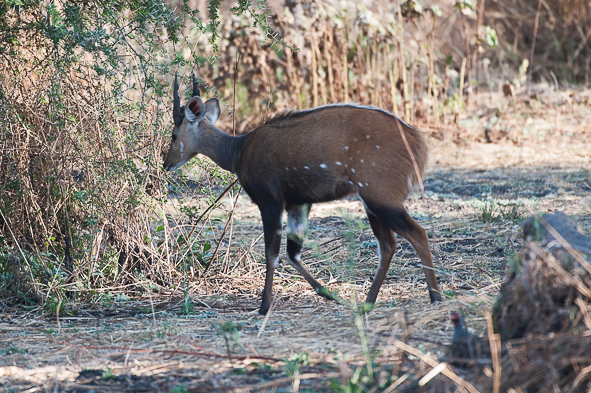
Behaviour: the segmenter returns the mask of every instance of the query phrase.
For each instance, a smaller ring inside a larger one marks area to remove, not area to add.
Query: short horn
[[[184,117],[184,115],[181,110],[180,103],[180,97],[178,92],[179,88],[178,79],[178,74],[175,74],[174,90],[173,95],[173,118],[174,122],[177,127],[181,125]]]
[[[194,72],[192,73],[193,89],[193,97],[198,96],[200,96],[199,84],[195,76]]]

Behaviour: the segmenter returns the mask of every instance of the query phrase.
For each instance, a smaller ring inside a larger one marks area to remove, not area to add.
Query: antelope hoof
[[[259,314],[262,315],[266,315],[268,312],[270,308],[270,305],[263,303],[260,308],[259,310]]]
[[[258,312],[260,314],[258,315],[263,315],[263,316],[267,314],[269,309],[268,307],[266,308],[261,307]]]
[[[433,290],[429,290],[429,292],[430,300],[432,304],[437,303],[442,301],[441,293],[438,291]]]
[[[316,289],[317,294],[329,300],[331,300],[339,302],[339,298],[337,292],[332,292],[325,287],[320,287]]]

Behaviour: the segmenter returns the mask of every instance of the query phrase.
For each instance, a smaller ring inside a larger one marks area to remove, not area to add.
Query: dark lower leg
[[[324,291],[322,284],[319,283],[307,269],[304,265],[301,259],[301,251],[302,245],[296,242],[291,239],[287,239],[287,250],[288,260],[291,265],[298,271],[313,288],[318,294],[330,300],[338,300],[332,297],[328,291]]]
[[[373,304],[375,303],[377,296],[382,285],[390,265],[392,257],[396,249],[396,242],[394,234],[388,226],[387,226],[375,216],[368,212],[368,217],[373,231],[378,241],[379,259],[379,265],[365,302]]]
[[[411,217],[406,212],[408,227],[405,231],[399,231],[395,230],[399,235],[409,241],[417,253],[421,260],[428,287],[431,302],[441,301],[441,293],[439,289],[433,265],[427,232]]]
[[[393,231],[410,242],[420,259],[422,264],[428,287],[430,298],[432,302],[441,301],[441,296],[434,270],[428,237],[426,231],[407,213],[402,204],[398,205],[384,207],[381,203],[374,203],[366,198],[364,200],[367,210],[377,217]]]
[[[260,209],[263,223],[265,242],[266,269],[265,284],[263,292],[262,303],[258,313],[264,315],[268,312],[271,305],[272,297],[272,290],[274,274],[274,270],[279,261],[279,253],[281,237],[279,232],[281,228],[281,218],[283,207],[279,205],[275,206],[270,204]]]
[[[266,269],[265,284],[263,292],[262,301],[259,311],[259,314],[266,315],[271,305],[272,297],[272,290],[274,274],[274,264],[272,260],[270,264],[267,259],[266,265]]]

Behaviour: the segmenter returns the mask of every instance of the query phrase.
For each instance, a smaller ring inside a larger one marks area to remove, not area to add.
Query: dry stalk
[[[401,126],[400,121],[396,117],[396,123],[402,139],[408,152],[412,162],[420,189],[423,202],[427,201],[426,200],[424,187],[421,174],[417,163],[413,153],[409,145],[404,132]]]
[[[488,336],[493,366],[493,393],[499,393],[501,384],[501,374],[502,370],[501,365],[501,340],[500,335],[494,333],[492,316],[488,309],[485,314],[487,325]]]
[[[579,308],[581,313],[583,317],[583,320],[588,330],[591,331],[591,316],[587,308],[587,304],[582,298],[578,297],[575,301],[575,302]]]
[[[461,11],[461,18],[463,29],[464,36],[465,52],[465,56],[462,62],[466,61],[466,78],[469,84],[470,83],[471,75],[471,60],[470,39],[470,35],[468,25],[466,19],[466,15]],[[463,89],[463,83],[460,84],[460,89]]]
[[[224,267],[220,270],[226,273],[228,268],[228,260],[233,237],[233,228],[235,211],[238,198],[240,195],[241,187],[240,187],[233,201],[229,219],[227,220],[230,224],[230,232],[228,238],[228,243],[226,251],[222,265]],[[223,239],[223,234],[220,238],[220,243]],[[226,227],[227,229],[227,224]],[[213,256],[212,259],[213,261]]]
[[[233,188],[238,182],[237,177],[216,199],[213,203],[209,205],[203,213],[197,219],[193,228],[189,234],[186,239],[190,240],[194,233],[197,228],[196,224],[200,222],[206,215],[210,214],[212,210],[218,207],[223,199]],[[198,237],[194,237],[196,238],[190,243],[185,252],[181,257],[180,260],[184,259],[189,252],[191,251],[193,244],[197,241]],[[202,275],[203,276],[207,270],[207,267],[206,270]]]
[[[238,71],[238,69],[240,62],[240,54],[241,53],[237,52],[233,78],[233,98],[232,123],[232,135],[236,137],[236,121],[235,117],[236,113],[236,83]]]
[[[267,324],[272,313],[275,301],[275,299],[276,298],[272,297],[270,306],[268,311],[264,318],[256,338],[260,338],[264,332],[266,325]]]
[[[536,41],[538,32],[539,20],[540,13],[543,0],[538,0],[534,23],[532,43],[530,53],[528,73],[528,86],[527,88],[528,94],[531,94],[531,80],[534,61],[534,57]]]
[[[313,33],[310,36],[311,53],[312,71],[311,69],[312,75],[312,84],[313,106],[316,107],[318,106],[318,72],[317,68],[316,49],[316,43],[315,38]]]
[[[417,357],[429,365],[434,368],[439,366],[440,363],[427,355],[405,343],[398,340],[394,338],[393,345]],[[473,385],[463,379],[453,372],[449,367],[444,367],[441,372],[455,383],[458,387],[467,389],[470,393],[480,393]]]
[[[400,60],[399,63],[402,78],[403,86],[403,94],[404,116],[404,120],[408,122],[410,121],[410,104],[408,94],[407,72],[406,65],[405,55],[404,34],[402,13],[401,6],[401,2],[398,2],[397,6],[398,20],[399,25],[398,28],[398,40]]]
[[[458,110],[458,121],[461,116],[462,108],[463,110],[464,100],[463,95],[464,87],[466,72],[467,58],[463,58],[462,61],[460,73],[459,95]]]
[[[256,239],[252,240],[248,248],[238,260],[235,265],[234,269],[228,273],[230,274],[241,264],[245,257],[251,253],[252,249],[260,240],[263,237],[264,233],[263,231]]]
[[[346,37],[342,46],[343,50],[342,58],[343,68],[342,76],[343,90],[343,102],[347,103],[349,100],[349,94],[348,87],[349,89],[348,68],[348,40]]]
[[[324,45],[324,56],[327,62],[328,80],[330,94],[330,98],[331,102],[336,102],[336,97],[334,85],[334,80],[333,69],[332,58],[330,52],[329,47],[332,47],[332,42],[331,35],[329,35],[327,40],[325,40]]]
[[[478,66],[480,55],[481,44],[483,37],[482,35],[485,6],[485,0],[480,0],[478,3],[477,22],[477,26],[476,35],[477,39],[476,48],[474,52],[474,63],[476,66],[476,79],[475,92],[478,92],[480,69]]]

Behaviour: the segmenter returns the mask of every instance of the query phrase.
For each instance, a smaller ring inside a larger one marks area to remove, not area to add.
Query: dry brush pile
[[[502,382],[504,389],[518,388],[524,391],[553,391],[586,392],[591,386],[591,359],[589,355],[591,348],[591,320],[589,303],[591,299],[591,240],[576,222],[562,212],[529,219],[524,225],[525,244],[511,274],[501,288],[500,295],[494,308],[495,328],[503,341],[507,343],[507,353],[503,358],[504,377]]]

